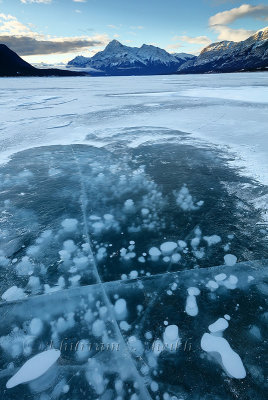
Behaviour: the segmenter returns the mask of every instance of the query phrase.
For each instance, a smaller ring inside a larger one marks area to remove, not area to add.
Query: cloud
[[[238,42],[246,39],[253,34],[255,31],[243,29],[233,29],[226,25],[228,25],[237,20],[242,18],[249,17],[262,20],[268,20],[268,6],[262,5],[253,6],[248,4],[244,4],[239,7],[231,9],[226,11],[220,12],[210,17],[209,21],[209,25],[211,29],[215,31],[218,35],[218,40],[224,41],[222,40],[234,41]]]
[[[144,29],[144,26],[138,25],[140,26],[130,26],[130,29],[135,30],[140,30]]]
[[[113,29],[120,29],[120,26],[112,25],[114,24],[111,24],[107,25],[108,28]]]
[[[227,25],[241,18],[248,17],[252,17],[254,18],[268,20],[268,6],[262,5],[252,6],[248,4],[244,4],[240,6],[240,7],[218,13],[209,18],[209,24],[211,27],[217,25]]]
[[[90,47],[102,45],[104,41],[96,40],[90,40],[75,38],[64,38],[61,40],[38,40],[34,38],[25,36],[20,37],[12,36],[6,36],[0,35],[0,42],[5,44],[14,51],[22,56],[36,55],[55,54],[62,54],[66,53],[73,52]]]
[[[19,0],[22,2],[20,3],[26,4],[37,3],[42,4],[40,3],[47,4],[48,4],[52,2],[52,0]]]
[[[200,44],[207,45],[211,43],[211,40],[206,36],[202,36],[192,37],[184,35],[182,36],[176,36],[171,40],[185,42],[191,44]]]
[[[247,38],[255,33],[255,31],[243,29],[233,29],[227,26],[221,25],[219,25],[212,28],[218,33],[218,38],[221,42],[225,40],[238,42],[247,39]]]
[[[102,46],[108,43],[109,39],[106,34],[101,35],[70,37],[52,37],[48,35],[46,36],[37,32],[32,31],[31,24],[26,25],[17,20],[17,18],[11,15],[0,14],[0,42],[5,44],[20,55],[23,56],[53,54],[62,54],[71,52],[75,52],[81,49],[87,49],[96,46]]]
[[[73,0],[74,2],[81,3],[85,3],[88,1],[86,0]]]

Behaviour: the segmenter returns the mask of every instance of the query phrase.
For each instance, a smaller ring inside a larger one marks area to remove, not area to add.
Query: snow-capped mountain
[[[251,71],[268,69],[268,27],[258,31],[252,36],[245,40],[240,42],[224,41],[212,44],[203,49],[200,54],[196,59],[188,61],[179,67],[178,73],[198,73],[221,72]]]
[[[177,71],[178,67],[194,56],[183,53],[182,56],[171,54],[155,46],[143,44],[140,48],[136,47],[131,47],[123,45],[118,40],[113,40],[108,44],[104,50],[99,52],[90,58],[79,56],[75,58],[68,63],[69,67],[91,68],[91,73],[110,75],[141,75],[173,73]]]

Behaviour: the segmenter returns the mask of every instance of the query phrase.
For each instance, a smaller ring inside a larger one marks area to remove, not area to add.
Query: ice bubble
[[[197,315],[198,313],[198,308],[196,300],[196,297],[193,295],[188,295],[187,297],[185,310],[188,315],[193,317]]]
[[[69,218],[68,218],[61,222],[61,224],[62,226],[66,232],[75,232],[77,229],[78,222],[77,219]]]
[[[153,392],[157,392],[159,387],[158,386],[157,382],[153,381],[152,380],[150,387]]]
[[[193,249],[196,249],[198,246],[200,242],[200,238],[198,237],[196,237],[191,240],[191,245]]]
[[[63,386],[62,391],[62,392],[66,394],[67,393],[69,392],[70,386],[67,384]]]
[[[88,267],[89,262],[88,257],[84,256],[80,256],[82,257],[76,257],[73,259],[75,266],[78,270],[82,270]]]
[[[161,254],[160,250],[156,247],[153,247],[149,249],[149,255],[150,255],[152,260],[155,261],[156,261],[160,258],[159,257]]]
[[[183,248],[187,247],[187,243],[186,242],[182,240],[178,240],[178,244],[181,249],[185,249]]]
[[[145,263],[146,260],[145,260],[144,256],[140,256],[142,257],[138,257],[138,262],[143,263]]]
[[[227,275],[223,273],[221,273],[215,276],[214,277],[215,281],[219,282],[225,280],[227,277]]]
[[[0,266],[3,267],[7,267],[9,263],[9,259],[5,256],[4,256],[2,251],[0,251]]]
[[[12,286],[3,293],[2,298],[3,300],[10,301],[14,301],[24,299],[26,296],[23,289],[16,286]]]
[[[97,221],[101,220],[101,217],[95,215],[91,215],[90,217],[89,215],[89,219],[92,221]]]
[[[111,222],[114,220],[114,216],[111,214],[104,214],[103,218],[104,218],[105,221],[110,223]]]
[[[103,335],[105,331],[105,324],[102,320],[98,319],[93,323],[92,328],[92,332],[95,337],[99,337]]]
[[[132,199],[129,199],[125,201],[124,206],[124,210],[127,212],[133,212],[135,208],[134,205],[134,203]]]
[[[29,275],[33,274],[34,270],[34,266],[29,259],[29,257],[28,256],[24,256],[21,261],[17,264],[16,269],[17,272],[19,276],[22,276]]]
[[[234,255],[230,254],[226,254],[224,257],[224,261],[227,266],[231,266],[235,265],[237,261],[237,257]]]
[[[36,293],[40,290],[41,286],[39,277],[31,276],[30,275],[28,282],[28,287],[31,289],[32,293]]]
[[[96,222],[92,224],[92,227],[95,234],[98,235],[102,233],[103,231],[104,229],[105,231],[105,226],[103,222]]]
[[[127,314],[127,304],[125,299],[121,298],[117,300],[114,306],[115,313],[117,320],[121,320],[126,318]]]
[[[7,389],[12,388],[22,383],[26,383],[33,380],[38,378],[44,374],[52,365],[56,363],[56,362],[60,356],[60,350],[51,349],[38,354],[27,361],[12,378],[10,378],[6,384]]]
[[[27,250],[26,252],[27,254],[28,255],[32,257],[34,257],[38,255],[40,251],[40,247],[35,245],[34,246],[30,246]]]
[[[229,289],[233,290],[236,289],[238,281],[238,278],[236,276],[232,275],[230,275],[228,279],[223,282],[224,286]]]
[[[177,325],[170,325],[165,328],[165,330],[163,336],[164,345],[168,347],[166,348],[171,351],[175,349],[173,348],[179,346],[181,343],[179,336],[179,333]]]
[[[194,206],[193,198],[189,191],[189,190],[186,185],[183,185],[179,192],[174,192],[174,194],[176,197],[176,202],[179,207],[184,211],[193,211],[199,209],[204,203],[203,201],[199,201],[196,206],[195,204]]]
[[[230,346],[227,340],[222,337],[216,336],[206,333],[202,336],[201,343],[201,348],[205,351],[211,353],[217,353],[220,355],[222,364],[227,373],[232,377],[238,379],[242,379],[246,377],[246,372],[243,364],[239,356]]]
[[[171,262],[174,263],[178,263],[181,259],[181,255],[177,253],[173,254],[172,254],[171,258]]]
[[[121,330],[126,331],[126,332],[130,330],[131,326],[125,321],[121,321],[119,325]]]
[[[261,332],[258,326],[254,325],[250,328],[250,330],[249,331],[251,335],[255,337],[256,339],[261,340],[262,338]]]
[[[66,250],[60,250],[59,253],[60,257],[63,262],[68,262],[66,261],[70,260],[71,254]]]
[[[207,242],[208,246],[214,245],[219,243],[220,241],[221,243],[221,237],[217,235],[213,234],[215,235],[209,236],[205,236],[203,237],[206,242]]]
[[[65,250],[70,253],[73,253],[77,248],[77,247],[74,242],[73,240],[67,240],[63,242],[63,244],[64,250]]]
[[[37,318],[33,318],[30,323],[29,328],[30,334],[34,336],[38,336],[42,333],[43,327],[43,323],[41,319]]]
[[[69,280],[72,286],[76,286],[78,285],[81,278],[81,275],[74,275],[74,276],[69,278]]]
[[[134,336],[130,336],[128,340],[128,345],[131,352],[138,356],[140,356],[142,355],[144,350],[143,347],[142,343],[139,339]]]
[[[192,296],[198,296],[200,294],[200,290],[198,288],[194,287],[189,287],[187,290],[188,294]]]
[[[132,271],[131,271],[129,275],[130,279],[136,279],[138,276],[138,271],[134,270]]]
[[[170,257],[168,256],[164,256],[163,259],[163,261],[167,263],[168,262],[170,262]]]
[[[206,287],[210,289],[212,291],[214,291],[218,289],[219,287],[218,283],[212,280],[208,280],[210,281],[206,284]]]
[[[147,216],[149,214],[150,210],[146,208],[142,208],[141,211],[141,212],[143,216]]]
[[[62,333],[67,330],[71,328],[75,325],[74,317],[74,313],[69,313],[68,315],[67,313],[66,319],[62,317],[59,317],[55,324],[55,327],[58,333]]]
[[[163,255],[171,255],[177,247],[177,243],[170,241],[166,242],[165,242],[160,245],[160,249]]]
[[[222,332],[226,329],[228,328],[229,324],[226,319],[222,318],[219,318],[219,319],[209,326],[208,328],[211,333],[215,333]]]
[[[145,338],[148,340],[152,339],[152,333],[148,331],[148,332],[145,333]]]

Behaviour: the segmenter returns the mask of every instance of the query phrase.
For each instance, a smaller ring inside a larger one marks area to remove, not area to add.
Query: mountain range
[[[166,51],[155,46],[143,44],[140,48],[126,46],[122,44],[117,40],[113,40],[108,44],[104,50],[97,53],[92,57],[90,58],[79,56],[75,58],[68,63],[68,67],[87,68],[91,75],[141,75],[164,74],[168,74],[175,73],[181,65],[187,61],[196,59],[196,57],[192,55],[183,53],[175,54],[171,54]]]
[[[245,40],[240,42],[224,41],[212,44],[203,49],[198,57],[185,63],[178,68],[178,73],[183,74],[218,72],[226,72],[249,71],[263,70],[268,69],[268,26],[262,30],[258,31],[252,36]]]
[[[139,48],[125,46],[116,40],[111,41],[103,51],[99,52],[90,58],[79,56],[75,58],[68,63],[68,67],[85,68],[89,71],[91,75],[140,75],[163,74],[170,74],[174,73],[183,74],[222,72],[251,71],[262,70],[268,69],[268,26],[242,42],[225,41],[214,43],[203,49],[198,57],[186,53],[171,54],[160,48],[150,45],[143,45]]]
[[[25,61],[14,52],[5,45],[0,43],[0,76],[7,76],[11,77],[14,76],[78,76],[85,75],[84,73],[65,70],[53,69],[39,69],[34,67],[30,64]]]
[[[224,41],[211,44],[203,49],[199,56],[183,53],[179,53],[171,54],[164,50],[155,46],[143,44],[140,48],[126,46],[115,40],[111,41],[104,50],[97,53],[92,57],[87,57],[79,56],[70,61],[67,65],[67,69],[63,70],[51,68],[42,69],[34,67],[21,58],[4,44],[0,44],[0,76],[72,76],[97,75],[101,76],[106,75],[133,75],[178,74],[219,73],[228,72],[249,71],[268,70],[268,27],[258,31],[247,39],[239,42],[228,41]]]

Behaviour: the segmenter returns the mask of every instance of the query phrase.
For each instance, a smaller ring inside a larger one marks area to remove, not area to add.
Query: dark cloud
[[[74,52],[80,49],[84,49],[95,46],[102,45],[104,42],[96,40],[73,39],[71,40],[65,39],[62,41],[38,40],[34,38],[25,36],[16,36],[0,35],[0,43],[7,45],[9,48],[17,53],[21,56],[39,55],[52,54]]]

